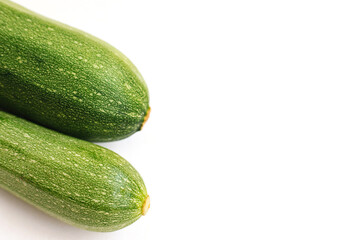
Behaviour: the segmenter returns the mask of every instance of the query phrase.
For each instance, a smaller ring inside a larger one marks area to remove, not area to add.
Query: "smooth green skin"
[[[0,186],[8,190],[19,197],[49,214],[74,226],[93,231],[112,231],[120,229],[136,221],[142,215],[142,207],[147,196],[147,192],[143,180],[137,171],[124,159],[115,153],[109,150],[89,142],[77,139],[45,128],[0,110]]]
[[[149,106],[148,89],[141,75],[133,64],[120,52],[108,44],[86,33],[36,14],[8,0],[0,0],[0,107],[8,111],[44,126],[75,137],[91,141],[109,141],[122,139],[131,135],[140,129]]]

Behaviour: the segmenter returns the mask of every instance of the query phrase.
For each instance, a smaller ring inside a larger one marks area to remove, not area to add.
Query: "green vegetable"
[[[50,130],[7,113],[0,111],[0,186],[8,190],[17,196],[53,216],[75,226],[94,231],[113,231],[124,227],[136,221],[140,216],[145,214],[149,207],[149,198],[143,180],[136,170],[125,160],[114,152],[89,142],[81,140]]]
[[[147,87],[141,75],[133,64],[120,52],[108,44],[86,33],[36,14],[8,0],[0,0],[0,107],[8,111],[44,126],[75,137],[91,141],[107,141],[125,138],[140,130],[149,113],[149,100]]]

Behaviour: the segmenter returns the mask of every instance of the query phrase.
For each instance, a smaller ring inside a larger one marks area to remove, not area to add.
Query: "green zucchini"
[[[108,141],[121,139],[127,137],[140,130],[149,113],[149,100],[147,87],[141,75],[135,66],[118,50],[106,43],[86,33],[63,24],[41,16],[7,0],[0,0],[0,107],[12,113],[44,126],[75,137],[91,141]]]
[[[109,150],[89,142],[68,136],[43,127],[0,110],[0,186],[45,212],[71,225],[93,231],[112,231],[120,229],[136,221],[140,216],[145,214],[149,206],[149,198],[143,180],[137,171],[124,159],[115,153]]]

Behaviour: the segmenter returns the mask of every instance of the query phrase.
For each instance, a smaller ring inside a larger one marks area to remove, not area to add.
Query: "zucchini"
[[[44,126],[72,136],[90,141],[108,141],[122,139],[131,135],[141,129],[149,114],[149,100],[147,87],[141,75],[135,66],[118,50],[106,43],[86,33],[68,26],[41,16],[7,0],[0,0],[0,107],[12,113]]]
[[[149,198],[143,180],[137,171],[124,159],[115,153],[102,147],[86,141],[71,137],[43,127],[0,110],[0,186],[29,203],[51,215],[71,225],[93,231],[112,231],[120,229],[136,221],[140,216],[145,214],[149,207]]]

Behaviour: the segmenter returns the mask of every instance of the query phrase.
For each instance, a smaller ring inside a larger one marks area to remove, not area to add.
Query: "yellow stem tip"
[[[149,118],[151,110],[150,106],[149,109],[148,108],[145,118],[144,116],[144,120],[141,126],[140,131],[142,129],[144,125],[147,121]]]
[[[147,212],[150,207],[150,199],[149,194],[146,198],[142,207],[142,215],[143,215],[145,216]]]

